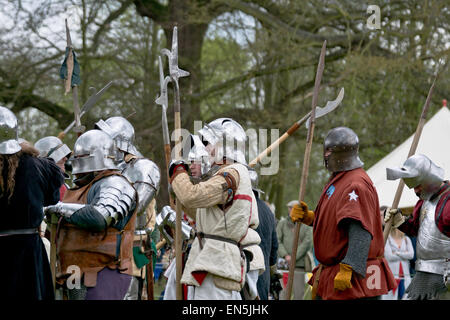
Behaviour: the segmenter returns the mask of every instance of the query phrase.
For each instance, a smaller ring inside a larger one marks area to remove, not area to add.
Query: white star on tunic
[[[348,194],[350,198],[349,197],[349,201],[353,200],[356,201],[359,196],[355,193],[355,190],[352,190],[352,192]]]

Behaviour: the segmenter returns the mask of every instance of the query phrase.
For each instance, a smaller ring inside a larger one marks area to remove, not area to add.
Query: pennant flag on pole
[[[65,92],[66,94],[70,91],[70,87],[77,86],[81,83],[80,72],[80,66],[77,60],[76,55],[72,48],[66,46],[65,58],[61,66],[60,71],[60,78],[65,80],[65,88],[66,88]],[[71,75],[70,80],[69,77],[70,73]]]

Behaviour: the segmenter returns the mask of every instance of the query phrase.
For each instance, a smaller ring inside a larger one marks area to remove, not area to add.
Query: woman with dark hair
[[[19,144],[17,137],[17,119],[9,109],[0,106],[0,243],[1,255],[0,274],[2,278],[2,287],[0,298],[33,300],[54,299],[53,285],[49,263],[38,229],[43,219],[43,207],[57,203],[59,199],[59,189],[63,182],[64,178],[61,171],[54,161],[46,158],[37,158],[39,152],[29,144],[25,143]]]

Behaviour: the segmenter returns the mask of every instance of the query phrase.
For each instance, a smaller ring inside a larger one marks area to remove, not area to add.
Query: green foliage
[[[341,87],[345,87],[345,96],[341,106],[331,114],[317,120],[305,199],[313,208],[329,175],[322,165],[322,144],[327,131],[336,126],[350,126],[360,137],[360,155],[367,170],[414,132],[438,63],[448,61],[450,11],[446,1],[373,1],[381,7],[381,30],[369,30],[365,24],[368,17],[366,4],[353,1],[241,1],[201,0],[135,1],[136,2],[79,0],[69,7],[66,1],[41,0],[36,4],[23,5],[3,0],[5,24],[0,28],[0,103],[7,104],[19,117],[21,125],[20,135],[32,142],[46,135],[55,135],[73,119],[71,95],[64,96],[58,73],[65,47],[64,17],[70,16],[72,39],[81,64],[80,104],[111,80],[116,82],[82,121],[90,129],[98,119],[116,115],[127,116],[136,129],[137,145],[144,155],[153,159],[161,168],[165,168],[160,122],[162,109],[153,102],[159,94],[159,75],[158,56],[162,48],[170,48],[172,26],[178,24],[180,67],[189,71],[190,77],[181,79],[183,126],[192,130],[193,120],[209,121],[219,117],[233,117],[246,128],[280,129],[280,136],[297,120],[311,110],[311,95],[321,44],[327,38],[327,54],[319,99],[320,107],[335,99]],[[260,176],[260,184],[268,200],[276,204],[278,217],[287,214],[285,203],[298,197],[307,130],[303,126],[280,147],[280,170],[275,176]],[[447,69],[441,76],[435,90],[429,116],[438,110],[444,98],[449,98],[450,77]],[[31,93],[48,101],[48,106],[33,111],[34,103],[19,103]],[[169,128],[173,129],[172,86],[169,90]],[[166,181],[163,181],[158,207],[167,203]],[[72,146],[77,136],[70,133],[65,142]],[[164,57],[165,74],[167,75],[167,61]]]

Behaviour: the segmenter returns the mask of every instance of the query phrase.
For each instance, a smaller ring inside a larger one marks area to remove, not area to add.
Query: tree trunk
[[[173,27],[177,25],[178,31],[178,62],[180,69],[186,70],[191,74],[187,77],[181,78],[179,82],[180,88],[182,127],[189,130],[193,130],[193,124],[194,120],[200,120],[200,104],[192,102],[185,97],[196,92],[201,92],[201,79],[202,75],[201,64],[201,56],[204,37],[208,28],[208,23],[192,23],[186,13],[190,11],[191,6],[190,1],[169,1],[169,21],[173,21],[173,25],[168,25],[162,26],[166,35],[167,41],[166,48],[171,49],[171,43],[172,39]]]

